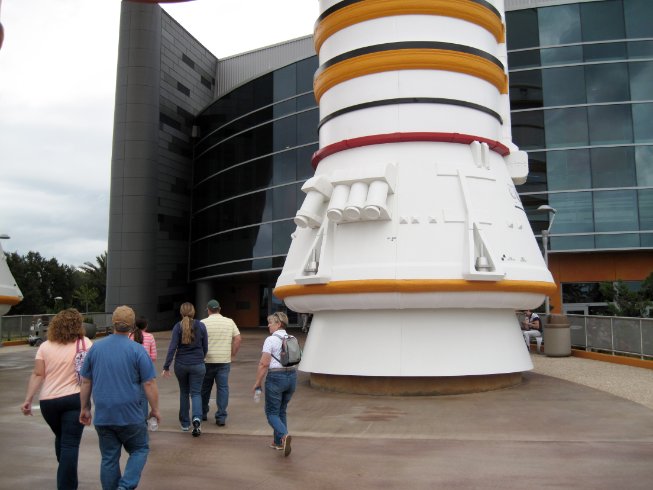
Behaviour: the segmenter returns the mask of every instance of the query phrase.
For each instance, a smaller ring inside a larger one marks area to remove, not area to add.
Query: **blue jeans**
[[[291,371],[268,371],[265,383],[265,412],[269,425],[273,428],[274,438],[274,443],[280,445],[284,436],[288,433],[288,428],[286,414],[287,406],[294,392],[295,392],[297,374],[295,369]]]
[[[143,422],[138,424],[119,426],[112,425],[95,427],[98,435],[101,456],[100,479],[103,490],[115,490],[120,487],[129,490],[137,488],[142,471],[146,463],[149,451],[147,424]],[[120,464],[120,458],[123,446],[129,455],[123,476],[121,475]]]
[[[47,400],[40,400],[41,413],[55,435],[55,448],[56,458],[59,463],[57,473],[57,489],[62,490],[74,490],[78,488],[78,477],[77,473],[79,448],[84,425],[79,422],[80,404],[80,394],[75,394]]]
[[[209,403],[214,380],[216,385],[216,400],[217,410],[215,416],[216,422],[221,423],[225,423],[227,416],[227,409],[229,398],[229,388],[228,381],[230,370],[230,363],[206,363],[206,371],[201,390],[203,410],[203,415],[207,416],[209,409]]]
[[[201,389],[206,369],[204,363],[192,365],[186,365],[175,362],[174,371],[179,383],[180,391],[180,398],[179,421],[183,427],[190,427],[191,421],[189,418],[189,410],[191,409],[189,401],[189,396],[192,402],[192,418],[202,418],[202,404]]]

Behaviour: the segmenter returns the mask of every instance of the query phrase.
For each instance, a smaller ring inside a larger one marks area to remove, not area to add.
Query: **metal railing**
[[[41,324],[40,330],[42,331],[54,314],[44,314],[42,315],[26,315],[4,316],[0,317],[0,341],[20,340],[27,339],[31,332],[32,325],[36,326],[39,319]],[[88,313],[83,313],[84,318],[91,318],[93,323],[96,327],[96,332],[101,333],[105,333],[107,328],[111,329],[111,313],[93,312]]]
[[[599,316],[576,315],[568,314],[572,346],[582,348],[586,350],[593,350],[615,354],[638,356],[643,359],[648,358],[653,358],[653,319],[643,318]]]

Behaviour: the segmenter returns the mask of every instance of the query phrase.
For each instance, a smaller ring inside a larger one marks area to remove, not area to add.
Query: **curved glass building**
[[[158,6],[123,2],[112,164],[107,309],[126,303],[151,319],[156,328],[171,328],[181,302],[194,300],[200,313],[208,299],[215,297],[240,327],[266,325],[265,316],[283,306],[271,293],[285,258],[295,226],[292,220],[305,195],[299,188],[313,173],[310,156],[317,150],[318,113],[311,83],[318,65],[311,36],[219,60]],[[552,213],[536,211],[544,204],[556,210],[550,232],[548,263],[558,286],[558,295],[551,298],[552,311],[597,312],[606,305],[598,289],[599,282],[621,280],[636,288],[653,269],[653,22],[653,0],[592,0],[569,2],[556,0],[505,0],[513,134],[514,143],[529,153],[529,182],[518,188],[537,238],[549,227]]]
[[[530,176],[520,190],[536,235],[547,228],[550,214],[535,212],[540,205],[549,205],[557,211],[550,233],[550,266],[568,311],[591,313],[600,310],[604,302],[598,293],[598,282],[620,279],[638,281],[636,268],[647,274],[651,272],[651,253],[644,250],[653,247],[653,60],[653,2],[645,0],[605,0],[580,2],[507,2],[507,6],[530,4],[532,8],[514,8],[506,14],[510,75],[510,93],[514,142],[529,153]],[[551,298],[560,308],[559,298]]]
[[[304,197],[300,187],[312,175],[311,156],[318,149],[317,138],[318,111],[312,89],[313,75],[317,67],[317,58],[313,56],[259,77],[232,90],[214,102],[197,116],[196,123],[200,136],[194,146],[193,179],[189,278],[192,282],[211,283],[210,294],[228,298],[234,282],[246,288],[247,310],[258,301],[256,321],[264,325],[269,304],[273,299],[271,292],[288,250],[295,226],[292,220]]]

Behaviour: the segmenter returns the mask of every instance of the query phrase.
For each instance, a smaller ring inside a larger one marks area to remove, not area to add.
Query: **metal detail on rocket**
[[[314,34],[320,65],[315,77],[315,94],[320,106],[319,149],[312,159],[316,174],[303,185],[306,198],[295,218],[297,228],[275,292],[292,310],[315,313],[300,369],[315,374],[365,379],[413,377],[437,381],[439,377],[496,376],[532,369],[513,310],[538,307],[556,287],[545,265],[514,185],[524,182],[528,173],[528,157],[511,142],[503,4],[502,0],[322,0]]]

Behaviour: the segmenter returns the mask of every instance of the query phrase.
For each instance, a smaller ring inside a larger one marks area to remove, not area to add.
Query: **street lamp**
[[[548,246],[550,233],[554,220],[556,212],[556,209],[548,205],[542,205],[537,208],[537,212],[547,212],[549,216],[549,224],[546,230],[541,230],[542,237],[544,258],[547,269],[549,268],[548,259]],[[548,294],[545,298],[545,314],[548,316],[550,313],[550,302]]]

